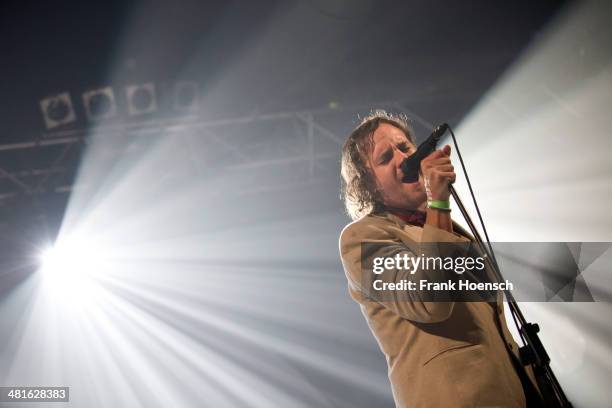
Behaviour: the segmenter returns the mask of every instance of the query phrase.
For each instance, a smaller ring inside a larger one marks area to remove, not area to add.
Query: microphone
[[[448,124],[444,123],[434,129],[430,136],[422,143],[418,147],[415,153],[405,159],[400,166],[404,176],[402,180],[403,183],[413,183],[418,181],[421,161],[435,150],[439,140],[448,128]]]

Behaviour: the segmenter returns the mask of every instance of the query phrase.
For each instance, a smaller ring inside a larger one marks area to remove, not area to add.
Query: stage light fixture
[[[99,89],[91,90],[83,93],[82,97],[87,117],[91,120],[97,120],[110,118],[116,115],[117,111],[117,108],[113,91],[111,87],[105,87]]]
[[[128,111],[129,115],[139,115],[151,113],[157,111],[157,104],[155,86],[153,83],[143,83],[145,84],[131,85],[125,88]]]
[[[41,100],[40,104],[44,119],[47,129],[51,129],[74,122],[76,120],[76,116],[69,92],[65,92],[56,95],[50,96]]]
[[[41,253],[41,271],[47,287],[54,293],[62,297],[73,299],[78,298],[86,298],[95,287],[94,280],[102,268],[103,260],[102,252],[92,244],[81,240],[64,240]]]
[[[174,109],[180,111],[195,111],[199,108],[200,96],[198,83],[189,81],[182,81],[176,83],[174,87]]]

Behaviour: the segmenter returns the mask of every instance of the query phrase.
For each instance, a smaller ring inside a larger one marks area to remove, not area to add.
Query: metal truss
[[[103,152],[96,157],[104,157],[109,167],[119,160],[129,160],[130,155],[141,158],[153,141],[170,147],[172,156],[180,165],[165,169],[163,175],[174,182],[212,175],[221,168],[244,175],[251,184],[241,192],[267,191],[300,183],[315,183],[318,179],[337,175],[340,152],[346,133],[350,128],[347,124],[347,118],[356,120],[359,114],[367,113],[372,107],[406,112],[425,126],[430,125],[426,120],[410,111],[399,101],[360,105],[316,110],[253,115],[227,119],[205,120],[197,115],[112,124],[100,124],[89,129],[73,129],[44,133],[36,139],[12,144],[0,144],[0,158],[20,157],[18,166],[15,160],[2,160],[0,167],[0,208],[25,197],[53,194],[66,194],[74,189],[88,186],[74,184],[80,161],[89,145],[103,146]],[[219,160],[219,156],[225,156],[227,160]]]

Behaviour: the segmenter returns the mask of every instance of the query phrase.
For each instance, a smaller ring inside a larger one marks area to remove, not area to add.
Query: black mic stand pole
[[[563,408],[572,406],[562,389],[549,364],[550,360],[545,348],[538,335],[539,327],[536,323],[528,323],[510,290],[504,289],[508,304],[525,344],[519,351],[521,361],[524,365],[531,364],[533,368],[540,391],[544,399],[546,406]],[[468,225],[475,240],[482,250],[487,254],[486,261],[493,272],[498,282],[503,282],[503,278],[495,257],[491,244],[487,241],[489,248],[486,248],[480,235],[454,187],[449,185],[450,192]]]
[[[573,407],[563,391],[550,366],[550,359],[543,344],[538,336],[539,328],[537,324],[527,322],[512,293],[508,289],[503,289],[515,323],[525,345],[519,349],[519,354],[522,364],[526,365],[531,364],[541,393],[546,407],[567,408]],[[413,182],[417,180],[421,160],[435,149],[437,143],[447,129],[450,133],[459,159],[465,175],[468,187],[481,223],[488,247],[485,247],[484,242],[455,189],[451,184],[449,188],[451,195],[458,206],[471,231],[475,241],[486,255],[485,260],[498,283],[504,281],[491,244],[478,206],[471,185],[454,133],[448,124],[442,124],[435,129],[427,140],[419,146],[414,154],[403,161],[401,168],[405,175],[403,182]]]

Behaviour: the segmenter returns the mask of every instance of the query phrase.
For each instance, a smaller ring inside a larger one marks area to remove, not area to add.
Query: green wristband
[[[450,205],[450,201],[448,200],[430,200],[432,201],[428,201],[427,207],[429,208],[446,211],[450,211],[451,210]]]

